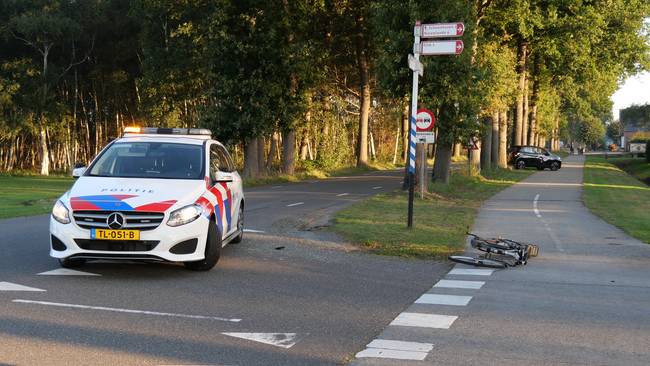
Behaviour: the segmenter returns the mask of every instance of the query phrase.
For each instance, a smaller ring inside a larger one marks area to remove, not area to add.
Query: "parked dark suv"
[[[560,157],[547,151],[545,149],[533,146],[515,146],[511,148],[509,156],[509,163],[513,165],[517,169],[523,169],[527,167],[535,167],[540,170],[547,168],[553,171],[560,169],[562,162]]]

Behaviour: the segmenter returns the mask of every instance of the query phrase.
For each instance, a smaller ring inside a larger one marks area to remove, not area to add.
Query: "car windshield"
[[[114,143],[105,151],[89,169],[88,176],[136,178],[183,179],[203,179],[203,149],[201,145],[153,142],[130,142],[128,143]]]

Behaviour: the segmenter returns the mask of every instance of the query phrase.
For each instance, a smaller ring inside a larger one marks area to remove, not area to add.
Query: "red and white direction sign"
[[[419,143],[435,143],[435,138],[433,130],[434,129],[435,119],[434,114],[430,110],[424,109],[418,109],[416,116],[416,141]]]
[[[420,38],[435,38],[456,37],[463,36],[465,28],[463,23],[435,23],[431,24],[421,24]]]
[[[426,109],[418,109],[416,116],[416,124],[417,128],[416,132],[422,132],[433,131],[435,120],[434,113]]]
[[[464,48],[464,44],[462,40],[449,40],[445,41],[425,41],[420,43],[420,55],[457,55],[462,53]]]

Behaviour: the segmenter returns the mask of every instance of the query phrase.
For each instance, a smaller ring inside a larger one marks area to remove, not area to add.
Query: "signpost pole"
[[[418,92],[419,74],[417,70],[413,70],[413,77],[411,111],[409,129],[409,172],[408,176],[409,184],[408,210],[407,225],[408,228],[412,228],[413,220],[413,206],[414,194],[415,172],[416,150],[416,118],[418,102]],[[416,61],[419,61],[420,36],[420,22],[417,21],[414,30],[414,57]]]

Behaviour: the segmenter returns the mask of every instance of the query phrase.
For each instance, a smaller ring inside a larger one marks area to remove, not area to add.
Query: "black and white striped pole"
[[[409,68],[413,71],[412,94],[410,113],[409,136],[408,172],[408,186],[409,184],[407,227],[412,229],[413,219],[413,204],[414,196],[415,174],[416,152],[416,145],[417,141],[416,136],[416,118],[418,102],[418,92],[419,76],[423,74],[423,64],[419,61],[420,49],[420,24],[419,20],[414,27],[414,54],[408,57]]]

